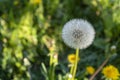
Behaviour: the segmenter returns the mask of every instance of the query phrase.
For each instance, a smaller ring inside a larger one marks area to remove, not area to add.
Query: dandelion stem
[[[70,74],[73,74],[74,65],[72,64],[70,72]]]
[[[72,75],[73,74],[74,64],[72,64],[70,71],[70,75]],[[69,78],[68,76],[68,80],[71,80],[70,76]]]
[[[79,55],[79,49],[76,49],[76,58],[73,71],[72,78],[72,80],[74,80],[76,74],[78,61]]]

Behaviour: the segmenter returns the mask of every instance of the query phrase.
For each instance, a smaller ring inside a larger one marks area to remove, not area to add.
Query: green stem
[[[53,61],[52,54],[50,52],[50,66],[51,66]]]
[[[70,74],[72,75],[73,73],[74,65],[71,66]]]
[[[50,53],[50,64],[49,62],[50,66],[50,71],[49,76],[49,80],[54,80],[54,70],[53,59],[53,55],[54,54]]]
[[[74,64],[72,64],[70,71],[70,75],[72,75],[73,74]],[[68,76],[68,80],[71,80],[70,76],[69,78]]]
[[[49,71],[50,69],[49,74],[49,80],[56,80],[54,79],[55,77],[55,73],[54,75],[55,67],[53,64],[51,65]]]
[[[79,56],[79,49],[76,49],[76,58],[73,71],[72,80],[74,80],[76,73],[77,67]]]
[[[52,71],[51,76],[52,76],[51,80],[54,80],[55,76],[54,71],[55,71],[54,64],[52,67]]]

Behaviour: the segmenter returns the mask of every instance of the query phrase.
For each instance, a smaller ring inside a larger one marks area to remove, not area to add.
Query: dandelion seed
[[[116,50],[116,46],[114,45],[112,45],[111,48],[111,50]]]
[[[85,20],[81,19],[75,19],[71,20],[64,25],[62,32],[62,37],[66,45],[67,45],[75,49],[80,48],[78,49],[82,49],[86,48],[91,44],[92,44],[95,34],[95,33],[94,29],[90,23]]]

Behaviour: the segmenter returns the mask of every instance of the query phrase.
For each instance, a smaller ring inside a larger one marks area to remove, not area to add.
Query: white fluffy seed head
[[[62,36],[63,40],[65,43],[67,45],[75,49],[80,48],[78,49],[82,49],[87,48],[91,43],[92,45],[93,40],[95,36],[95,32],[93,27],[92,26],[88,21],[81,19],[75,19],[71,20],[64,25],[62,32]]]

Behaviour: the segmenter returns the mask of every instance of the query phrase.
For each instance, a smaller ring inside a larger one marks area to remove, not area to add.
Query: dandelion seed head
[[[75,19],[71,20],[64,25],[62,32],[62,36],[63,40],[65,43],[67,45],[75,49],[77,48],[82,49],[86,48],[91,44],[92,44],[95,34],[95,33],[94,29],[90,23],[85,20],[81,19]]]

